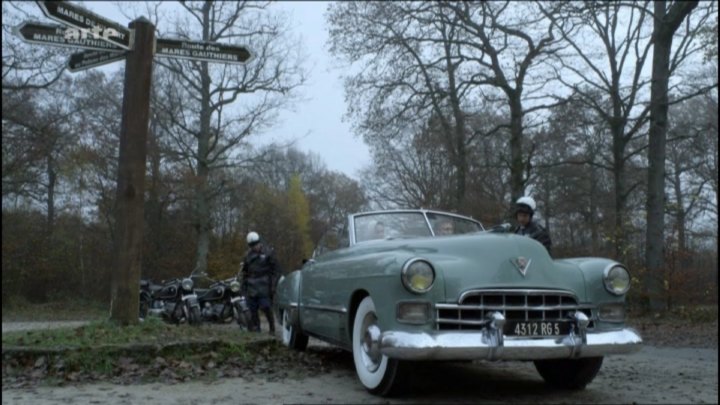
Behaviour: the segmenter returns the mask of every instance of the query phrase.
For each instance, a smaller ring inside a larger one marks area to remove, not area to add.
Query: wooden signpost
[[[155,27],[151,22],[142,17],[131,22],[128,28],[66,1],[36,1],[43,13],[49,18],[64,25],[53,25],[31,22],[24,22],[14,30],[25,42],[54,46],[88,49],[83,52],[73,54],[68,61],[68,68],[72,73],[120,60],[126,60],[120,141],[115,220],[117,229],[114,248],[115,266],[112,277],[111,306],[111,319],[122,324],[138,323],[140,270],[142,253],[146,150],[150,108],[150,96],[153,58],[156,47],[158,56],[190,59],[209,62],[232,63],[246,63],[252,58],[251,52],[245,47],[216,43],[155,38]]]

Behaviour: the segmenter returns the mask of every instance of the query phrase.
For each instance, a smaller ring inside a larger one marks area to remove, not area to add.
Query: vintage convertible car
[[[595,378],[605,355],[635,352],[643,341],[634,330],[625,326],[625,296],[630,285],[630,276],[625,267],[616,261],[600,258],[552,259],[541,244],[530,238],[503,232],[485,231],[479,222],[464,216],[429,210],[392,210],[350,215],[347,225],[337,238],[326,238],[312,259],[280,280],[277,288],[276,309],[281,320],[283,344],[297,350],[304,350],[311,336],[351,351],[359,380],[373,394],[388,395],[400,388],[413,360],[533,360],[539,373],[548,384],[565,389],[582,389]]]

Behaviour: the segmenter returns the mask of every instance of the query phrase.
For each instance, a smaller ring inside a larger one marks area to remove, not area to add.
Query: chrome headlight
[[[418,294],[425,293],[431,289],[435,278],[435,273],[431,264],[424,259],[418,258],[413,258],[406,262],[402,269],[401,277],[403,285],[411,292]]]
[[[186,291],[191,291],[193,287],[193,283],[192,279],[188,278],[186,278],[182,280],[181,285],[182,289]]]
[[[615,263],[605,268],[603,276],[603,280],[606,290],[615,295],[624,295],[629,289],[631,281],[629,273],[622,265]]]
[[[237,293],[240,291],[241,287],[240,283],[236,280],[235,280],[230,283],[230,288],[232,292]]]

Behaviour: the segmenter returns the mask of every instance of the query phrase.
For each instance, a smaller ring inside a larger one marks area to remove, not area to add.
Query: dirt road
[[[350,354],[330,353],[335,359],[331,372],[318,376],[270,382],[261,376],[254,378],[226,378],[211,382],[190,382],[175,384],[116,385],[105,383],[58,387],[44,387],[28,389],[2,389],[2,404],[178,404],[232,404],[245,403],[268,404],[293,403],[355,403],[364,404],[451,403],[646,403],[718,403],[718,349],[673,348],[646,346],[640,352],[627,356],[608,357],[596,379],[584,391],[574,392],[556,391],[546,388],[531,363],[512,362],[502,363],[461,363],[423,364],[415,368],[410,393],[402,398],[378,398],[367,393],[356,380]],[[328,348],[312,344],[308,350],[320,356],[328,356]]]

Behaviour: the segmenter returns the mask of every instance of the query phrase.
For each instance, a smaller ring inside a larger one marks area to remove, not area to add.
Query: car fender
[[[280,316],[280,312],[289,310],[291,315],[290,322],[295,327],[300,327],[298,305],[299,307],[302,273],[299,269],[281,277],[277,284],[275,300],[278,316]]]
[[[576,265],[583,274],[585,280],[586,300],[590,302],[598,303],[621,302],[625,302],[625,295],[620,296],[616,296],[608,292],[605,288],[603,278],[604,272],[606,268],[616,265],[628,268],[615,260],[603,258],[593,257],[585,257],[583,258],[564,259],[563,261],[567,263],[572,263]]]

